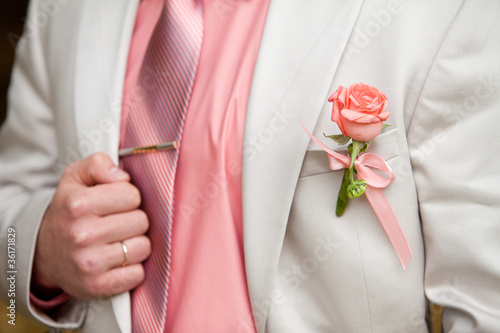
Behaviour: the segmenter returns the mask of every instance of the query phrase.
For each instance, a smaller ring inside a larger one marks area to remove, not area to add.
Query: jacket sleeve
[[[500,332],[500,171],[500,52],[500,2],[491,0],[465,1],[441,46],[428,77],[409,128],[408,137],[414,175],[417,187],[426,253],[425,289],[427,297],[433,302],[444,307],[443,316],[444,333]]]
[[[55,319],[51,318],[39,311],[30,304],[29,298],[31,271],[38,230],[45,211],[51,200],[59,179],[56,168],[57,140],[53,114],[50,77],[47,73],[46,62],[48,55],[44,47],[44,39],[50,26],[49,16],[40,5],[41,1],[33,0],[30,5],[24,33],[17,46],[15,63],[8,98],[9,107],[6,121],[0,132],[0,260],[7,269],[0,270],[0,287],[3,300],[8,304],[15,302],[16,311],[32,319],[34,318],[49,326],[70,329],[77,328],[83,322],[85,305],[84,301],[74,300],[61,307],[59,313],[55,315]]]

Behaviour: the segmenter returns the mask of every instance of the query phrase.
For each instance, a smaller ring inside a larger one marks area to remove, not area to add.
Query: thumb
[[[130,179],[129,175],[124,171],[118,168],[107,154],[100,152],[92,155],[82,160],[75,163],[74,167],[69,167],[66,169],[65,176],[82,185],[91,186],[98,184],[102,184],[123,181],[129,181]]]

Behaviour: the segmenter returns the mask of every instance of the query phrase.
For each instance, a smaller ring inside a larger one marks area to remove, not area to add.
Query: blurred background
[[[28,0],[0,0],[0,126],[3,122],[6,115],[6,94],[10,79],[11,70],[14,58],[15,46],[21,34],[25,18]],[[0,300],[0,332],[5,333],[38,333],[47,332],[48,329],[34,323],[30,322],[16,314],[16,325],[13,326],[7,323],[7,311],[5,303]]]
[[[21,34],[26,12],[28,0],[1,0],[0,3],[0,125],[3,121],[6,113],[6,93],[9,82],[11,69],[14,57],[15,45]]]

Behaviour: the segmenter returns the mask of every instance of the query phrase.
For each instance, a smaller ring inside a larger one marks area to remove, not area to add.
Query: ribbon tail
[[[404,270],[406,269],[411,258],[412,254],[411,250],[402,230],[394,214],[381,189],[368,186],[365,193],[367,198],[390,240],[399,258]]]
[[[322,149],[326,152],[329,153],[327,154],[335,159],[333,161],[330,157],[330,166],[332,170],[338,170],[342,168],[348,168],[350,164],[350,158],[344,155],[338,153],[334,151],[328,147],[324,144],[311,133],[310,133],[304,125],[300,122],[300,124],[305,131],[316,144]]]

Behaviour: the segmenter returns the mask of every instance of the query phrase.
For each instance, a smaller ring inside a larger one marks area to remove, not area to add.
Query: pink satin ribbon
[[[368,186],[365,193],[367,198],[390,240],[405,270],[412,256],[411,250],[402,230],[394,214],[381,189],[386,187],[395,179],[395,175],[390,167],[380,156],[370,153],[366,153],[359,156],[355,162],[358,177],[365,180]],[[314,142],[321,148],[328,153],[330,169],[335,170],[339,170],[350,167],[350,157],[337,153],[325,145],[309,132],[301,122],[301,125]],[[377,169],[389,176],[387,177],[381,176],[371,169]]]

